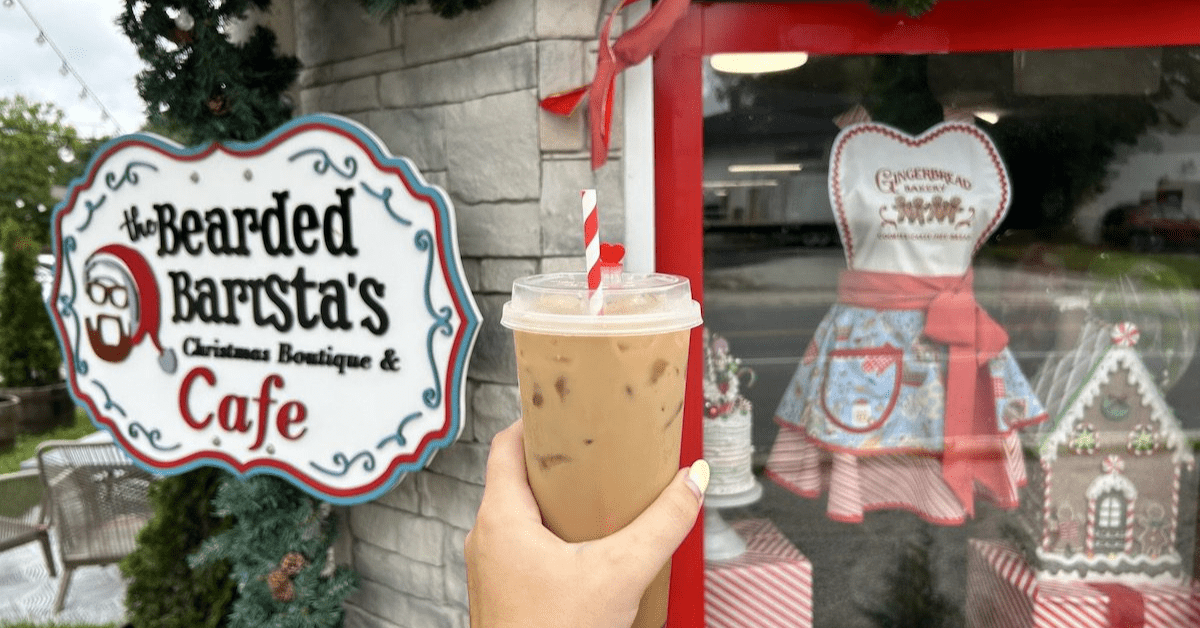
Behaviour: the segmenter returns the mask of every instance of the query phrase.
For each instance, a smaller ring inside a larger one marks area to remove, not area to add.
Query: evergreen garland
[[[200,552],[188,559],[197,568],[227,559],[233,566],[233,576],[241,585],[230,616],[230,628],[324,628],[343,625],[343,599],[357,587],[357,576],[348,568],[327,563],[330,548],[338,533],[336,516],[328,505],[311,497],[282,479],[267,475],[260,475],[240,481],[226,481],[219,490],[213,505],[235,518],[235,526],[204,542]]]
[[[284,626],[302,628],[328,628],[342,625],[342,602],[356,585],[356,577],[346,567],[325,572],[325,559],[338,530],[325,505],[274,476],[258,476],[241,480],[214,469],[202,469],[158,482],[154,494],[155,515],[139,539],[139,549],[121,565],[131,579],[126,600],[135,628],[234,627]],[[274,33],[258,25],[243,44],[229,41],[229,25],[244,18],[249,9],[266,10],[271,0],[125,0],[125,10],[117,21],[149,67],[137,79],[139,92],[147,106],[149,127],[189,144],[213,141],[254,141],[286,121],[292,112],[282,96],[298,74],[299,60],[276,54]]]
[[[427,0],[434,13],[444,18],[453,18],[466,11],[478,10],[492,3],[495,0]],[[404,6],[412,6],[426,1],[426,0],[359,0],[370,14],[380,17],[389,17],[395,14]]]
[[[160,479],[150,486],[150,500],[156,515],[139,533],[137,549],[120,563],[121,573],[130,580],[127,588],[126,605],[130,625],[136,628],[225,628],[237,585],[229,576],[230,568],[228,562],[217,562],[193,569],[181,558],[196,550],[211,535],[230,528],[230,519],[217,514],[211,504],[225,473],[215,468],[200,468],[181,475]]]
[[[271,0],[125,0],[125,9],[118,19],[119,26],[134,44],[140,57],[149,67],[137,76],[138,91],[145,103],[149,123],[153,127],[176,130],[186,144],[216,140],[252,141],[285,121],[291,116],[291,106],[282,95],[296,78],[300,64],[295,57],[277,55],[275,33],[262,26],[256,26],[248,40],[238,46],[228,39],[228,25],[244,18],[250,9],[266,10]]]
[[[870,0],[870,4],[878,10],[884,12],[895,12],[902,11],[913,17],[917,17],[932,9],[937,0]]]

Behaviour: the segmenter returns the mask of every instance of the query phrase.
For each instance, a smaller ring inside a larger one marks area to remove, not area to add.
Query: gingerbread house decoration
[[[1044,475],[1040,525],[1041,533],[1037,551],[1042,576],[1088,580],[1177,580],[1183,576],[1183,566],[1176,540],[1179,527],[1181,472],[1194,467],[1193,453],[1179,423],[1136,350],[1140,332],[1132,323],[1109,324],[1077,310],[1078,322],[1070,335],[1078,340],[1049,357],[1035,378],[1035,392],[1044,401],[1051,420],[1040,431],[1040,462]]]

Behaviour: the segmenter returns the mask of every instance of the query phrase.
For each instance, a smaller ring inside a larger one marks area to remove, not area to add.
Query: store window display
[[[753,412],[754,470],[765,490],[756,504],[722,511],[726,523],[751,537],[768,521],[810,566],[813,626],[1021,626],[1037,613],[1117,617],[1136,607],[1146,625],[1180,626],[1200,623],[1200,590],[1195,583],[1196,494],[1195,437],[1200,426],[1200,370],[1194,367],[1200,258],[1186,238],[1132,238],[1125,232],[1149,220],[1127,208],[1166,199],[1179,221],[1200,219],[1200,140],[1200,97],[1188,77],[1200,75],[1200,55],[1188,48],[812,56],[800,67],[772,74],[724,75],[704,59],[704,256],[706,323],[757,376],[755,386],[741,390]],[[738,602],[712,584],[726,619]],[[708,561],[722,587],[729,579],[727,562]]]

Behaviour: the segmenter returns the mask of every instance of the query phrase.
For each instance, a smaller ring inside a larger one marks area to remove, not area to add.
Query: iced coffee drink
[[[516,360],[525,430],[525,455],[530,484],[546,525],[562,539],[575,542],[599,538],[619,530],[641,513],[665,488],[678,470],[690,330],[701,323],[699,305],[691,299],[688,280],[667,274],[625,275],[602,291],[602,311],[593,315],[583,273],[527,277],[514,283],[513,300],[505,305],[502,324],[514,330]],[[669,563],[646,591],[634,627],[659,628],[666,622]]]

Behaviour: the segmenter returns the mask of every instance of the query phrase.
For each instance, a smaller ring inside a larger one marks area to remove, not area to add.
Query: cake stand
[[[763,493],[763,488],[756,478],[752,488],[744,492],[730,495],[706,495],[704,500],[705,514],[704,524],[705,528],[704,553],[707,561],[722,561],[736,558],[744,553],[746,549],[745,541],[721,518],[720,510],[745,506],[755,503],[760,499]]]

